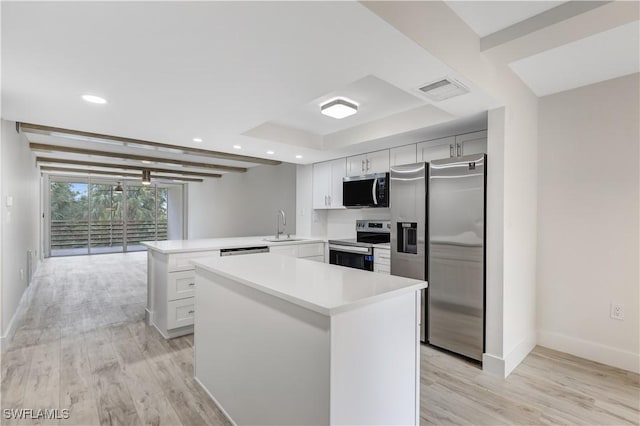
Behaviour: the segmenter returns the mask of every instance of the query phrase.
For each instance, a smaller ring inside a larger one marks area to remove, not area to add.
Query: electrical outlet
[[[610,317],[613,319],[619,320],[623,320],[624,318],[624,312],[623,305],[614,303],[611,303],[610,312]]]

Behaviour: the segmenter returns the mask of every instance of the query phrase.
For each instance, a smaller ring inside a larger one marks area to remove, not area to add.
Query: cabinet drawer
[[[390,266],[388,265],[383,265],[375,263],[374,264],[374,272],[386,274],[390,274]]]
[[[379,264],[390,265],[390,250],[382,249],[374,249],[374,264]]]
[[[297,246],[298,250],[297,257],[305,257],[324,256],[324,243],[318,243],[316,244],[301,244]]]
[[[193,270],[195,269],[194,265],[190,263],[190,260],[198,258],[215,256],[219,256],[219,251],[215,251],[193,252],[188,253],[184,253],[170,254],[168,260],[168,272],[177,271]]]
[[[168,273],[167,288],[167,298],[169,301],[187,298],[194,296],[195,282],[195,272],[192,270],[185,271],[173,272]]]
[[[194,321],[195,305],[194,298],[189,298],[187,299],[177,300],[168,302],[167,323],[167,329],[173,329],[186,326],[193,325]]]

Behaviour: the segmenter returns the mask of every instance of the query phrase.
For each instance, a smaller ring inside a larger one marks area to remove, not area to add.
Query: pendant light
[[[116,192],[122,192],[124,191],[120,181],[119,182],[118,180],[117,185],[114,190]]]
[[[142,170],[142,184],[145,185],[150,185],[151,183],[151,179],[150,170],[144,169],[146,170]]]

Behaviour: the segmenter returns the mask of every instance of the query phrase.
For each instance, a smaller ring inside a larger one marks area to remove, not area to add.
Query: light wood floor
[[[82,425],[105,424],[161,424],[174,425],[229,424],[226,418],[193,380],[193,337],[189,336],[166,341],[143,321],[146,292],[146,253],[132,253],[47,259],[34,280],[34,297],[8,352],[1,356],[1,408],[66,408],[70,410],[70,420],[40,422],[45,424]],[[532,424],[639,424],[640,387],[637,375],[539,347],[505,380],[483,373],[477,365],[423,345],[421,361],[421,420],[423,424]],[[34,422],[7,421],[0,412],[0,424],[29,424]]]

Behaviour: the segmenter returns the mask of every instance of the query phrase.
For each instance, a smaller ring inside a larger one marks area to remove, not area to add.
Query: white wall
[[[276,212],[281,209],[285,211],[287,218],[286,231],[292,234],[296,233],[296,165],[284,163],[278,166],[258,166],[251,168],[245,173],[229,173],[218,179],[208,179],[201,183],[190,183],[188,190],[188,239],[242,236],[270,235],[275,233],[276,223]]]
[[[496,63],[480,52],[480,38],[442,1],[424,2],[365,2],[365,6],[456,71],[456,76],[479,88],[496,100],[496,109],[489,112],[488,123],[488,160],[487,171],[489,182],[487,193],[487,265],[486,348],[483,369],[506,376],[514,369],[535,345],[536,334],[535,319],[537,196],[537,98],[510,69],[506,64]]]
[[[2,120],[0,149],[1,165],[1,244],[1,274],[2,314],[1,318],[2,346],[4,347],[14,331],[16,315],[21,299],[27,287],[27,250],[32,250],[35,263],[39,256],[39,214],[40,210],[39,173],[35,165],[35,159],[24,136],[17,133],[15,129],[15,122]],[[7,207],[7,199],[10,195],[13,199],[13,206]]]
[[[167,235],[168,239],[172,240],[184,238],[184,203],[183,205],[184,195],[183,186],[179,185],[176,185],[167,187],[167,222],[168,220]]]
[[[597,361],[638,372],[640,364],[639,295],[639,208],[640,74],[635,74],[541,98],[539,122],[540,157],[539,186],[539,217],[537,319],[539,344]],[[625,316],[623,322],[610,318],[610,302],[624,304]]]

